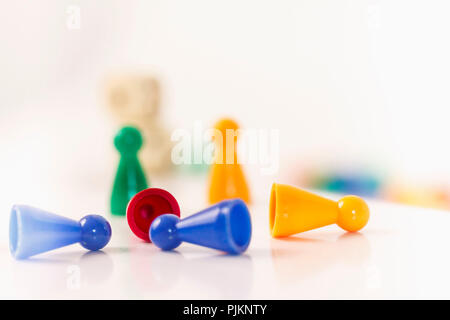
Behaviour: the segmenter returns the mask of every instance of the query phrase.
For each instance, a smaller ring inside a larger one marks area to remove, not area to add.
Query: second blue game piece
[[[150,239],[155,245],[164,250],[171,250],[176,248],[183,242],[187,242],[219,250],[233,254],[239,254],[245,251],[249,245],[252,231],[250,215],[247,207],[244,201],[240,199],[233,199],[220,202],[206,209],[186,218],[180,220],[177,216],[170,214],[161,215],[152,222],[149,232]]]
[[[88,215],[84,217],[78,222],[43,210],[28,206],[22,205],[14,205],[11,210],[10,223],[10,251],[14,258],[19,259],[24,259],[35,255],[41,253],[79,242],[85,248],[92,251],[100,250],[108,244],[112,233],[110,224],[102,216],[96,215]]]

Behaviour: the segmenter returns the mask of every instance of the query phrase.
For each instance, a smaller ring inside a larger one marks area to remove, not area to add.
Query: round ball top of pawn
[[[156,218],[151,225],[149,231],[149,237],[155,245],[163,250],[173,250],[181,244],[181,240],[178,238],[177,231],[177,224],[180,220],[178,216],[171,214],[164,214]]]
[[[367,223],[369,219],[370,215],[369,209],[365,201],[361,198],[353,195],[349,195],[344,197],[338,201],[338,215],[337,224],[342,228],[347,231],[351,232],[355,232],[363,228]]]
[[[219,131],[221,135],[218,136],[221,137],[223,143],[225,144],[230,134],[235,138],[231,141],[237,142],[238,135],[239,133],[238,128],[239,130],[239,124],[238,126],[237,122],[230,118],[222,118],[214,125],[214,129]],[[214,139],[213,140],[217,139],[217,135]]]
[[[79,221],[81,228],[81,237],[80,244],[85,248],[89,250],[95,251],[101,249],[107,245],[111,237],[112,233],[111,227],[106,219],[99,215],[87,215]]]
[[[239,128],[239,124],[238,126],[237,122],[230,118],[223,118],[216,122],[214,128],[218,130],[224,134],[226,133],[226,130],[238,130]]]
[[[141,147],[143,142],[142,136],[140,132],[137,128],[130,126],[126,126],[121,129],[116,135],[114,140],[114,144],[117,150],[122,154],[136,153]]]

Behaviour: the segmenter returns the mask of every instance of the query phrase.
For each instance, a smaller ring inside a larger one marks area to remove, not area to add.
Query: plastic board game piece
[[[237,159],[237,134],[238,126],[236,122],[230,119],[222,119],[216,123],[215,128],[220,133],[219,137],[214,137],[215,149],[215,158],[214,162],[211,166],[210,172],[209,195],[209,203],[213,204],[223,200],[237,198],[241,199],[248,204],[250,203],[250,195],[249,190],[242,168]],[[229,141],[231,137],[232,141]]]
[[[136,194],[130,201],[127,208],[127,220],[130,228],[135,235],[143,240],[150,242],[149,233],[149,229],[154,219],[160,215],[169,213],[180,217],[180,209],[177,201],[168,191],[158,188],[149,188]]]
[[[14,258],[19,259],[24,259],[42,253],[76,243],[80,243],[85,248],[92,251],[100,250],[108,244],[112,234],[111,227],[107,220],[99,215],[88,215],[84,217],[79,221],[73,220],[29,206],[23,205],[14,205],[11,210],[9,235],[10,239],[10,251]]]
[[[162,215],[156,218],[151,225],[149,233],[150,238],[155,245],[164,250],[171,250],[179,246],[183,241],[202,246],[219,250],[233,254],[240,254],[246,250],[250,242],[252,229],[250,215],[247,207],[244,201],[240,199],[233,199],[220,202],[202,211],[181,220],[177,216],[170,214]]]
[[[111,213],[115,215],[125,215],[128,202],[138,192],[148,187],[146,178],[138,159],[137,154],[143,142],[139,130],[130,126],[122,128],[115,137],[114,142],[116,148],[120,154],[120,160],[113,187],[111,198]]]
[[[356,196],[346,196],[336,202],[292,186],[274,183],[271,190],[269,216],[270,229],[272,237],[280,237],[287,236],[333,224],[337,224],[347,231],[354,232],[363,228],[367,223],[369,219],[369,208],[364,200]]]

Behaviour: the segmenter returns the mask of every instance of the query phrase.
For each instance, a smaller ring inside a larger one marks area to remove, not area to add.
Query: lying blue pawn
[[[22,205],[14,205],[11,210],[10,223],[10,251],[14,258],[19,259],[24,259],[40,253],[46,252],[58,248],[79,242],[84,248],[94,251],[102,249],[109,242],[112,233],[110,224],[102,217],[98,215],[88,215],[82,218],[79,222],[50,213],[33,207]]]
[[[171,250],[179,246],[183,241],[227,252],[233,254],[239,254],[245,251],[249,245],[251,238],[251,221],[249,212],[245,203],[240,199],[233,199],[220,202],[208,208],[189,217],[180,220],[176,215],[170,214],[165,214],[158,217],[152,222],[149,232],[149,237],[154,244],[163,250]]]

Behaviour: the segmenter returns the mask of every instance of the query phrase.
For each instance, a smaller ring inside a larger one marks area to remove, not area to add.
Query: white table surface
[[[441,211],[397,205],[370,200],[371,217],[369,223],[360,233],[348,234],[335,225],[283,239],[271,239],[268,229],[268,193],[271,185],[265,185],[259,190],[253,190],[255,202],[250,208],[253,226],[253,237],[248,251],[240,256],[228,256],[214,250],[183,243],[175,252],[163,252],[154,246],[139,240],[129,230],[126,219],[107,215],[112,225],[114,235],[109,245],[101,252],[89,253],[77,244],[40,255],[25,261],[16,261],[10,256],[7,243],[3,243],[0,249],[0,261],[2,268],[0,275],[0,298],[113,299],[245,299],[386,298],[449,298],[450,276],[450,255],[446,245],[450,242],[450,213]],[[205,176],[176,176],[163,179],[166,188],[171,190],[178,199],[185,217],[204,206],[204,191]],[[94,199],[96,190],[87,189],[85,199],[90,194]]]

